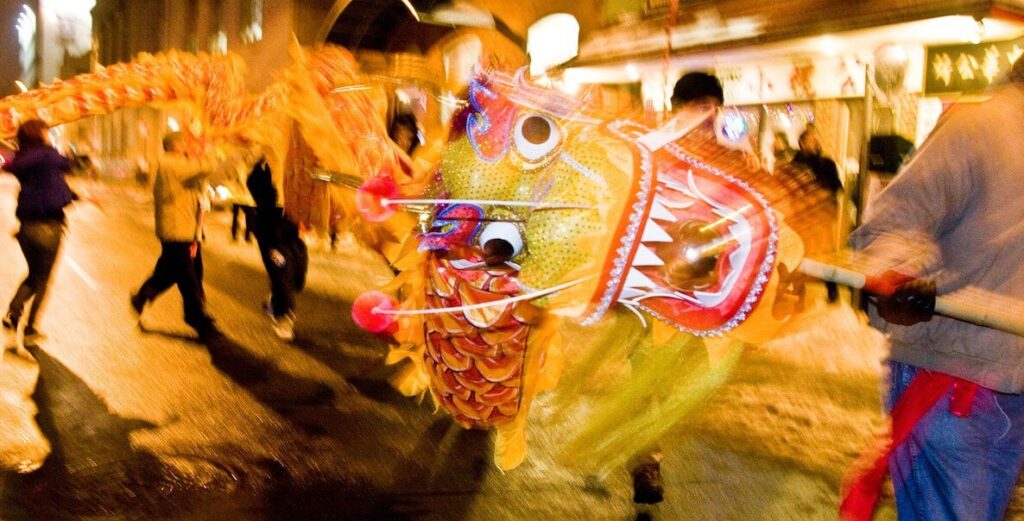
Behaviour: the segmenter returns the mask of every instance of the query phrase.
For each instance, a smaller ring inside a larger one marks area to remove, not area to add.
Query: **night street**
[[[557,465],[550,456],[558,441],[546,425],[542,401],[531,424],[531,452],[524,466],[504,475],[491,464],[491,436],[477,431],[464,431],[430,405],[403,398],[388,385],[382,342],[354,327],[347,315],[351,298],[387,279],[389,271],[376,255],[344,241],[336,254],[313,248],[309,288],[300,296],[294,344],[278,342],[260,308],[267,286],[255,245],[229,243],[228,212],[215,213],[208,228],[205,265],[209,306],[228,339],[203,346],[181,320],[179,295],[173,289],[147,310],[139,329],[126,297],[149,274],[159,246],[152,235],[151,210],[143,191],[102,185],[92,190],[102,207],[80,203],[71,215],[69,233],[42,328],[50,338],[30,350],[39,367],[11,351],[4,354],[2,417],[1,449],[2,519],[99,518],[126,519],[633,519],[638,515],[625,469],[601,480]],[[651,511],[656,519],[834,519],[839,477],[878,420],[876,351],[864,349],[863,328],[846,308],[827,308],[839,321],[747,352],[732,379],[713,402],[663,443],[667,501]],[[0,186],[0,248],[5,296],[16,284],[24,269],[12,236],[14,180],[3,176]],[[831,338],[844,338],[856,345],[828,345],[829,355],[814,346]],[[38,432],[30,421],[33,407],[38,409]]]
[[[0,0],[0,481],[0,521],[549,521],[861,521],[1024,520],[1024,154],[1024,0],[788,0],[770,3],[745,0]]]

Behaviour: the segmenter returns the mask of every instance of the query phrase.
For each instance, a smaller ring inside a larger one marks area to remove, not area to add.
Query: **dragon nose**
[[[501,265],[513,258],[515,254],[515,249],[511,242],[501,238],[492,238],[484,243],[483,248],[483,260],[489,266],[496,266]]]

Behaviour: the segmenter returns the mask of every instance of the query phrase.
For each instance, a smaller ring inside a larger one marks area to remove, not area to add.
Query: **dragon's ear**
[[[483,81],[475,80],[470,84],[468,98],[470,112],[466,113],[464,127],[466,136],[472,145],[477,157],[486,162],[496,162],[503,158],[508,149],[511,131],[515,117],[515,106],[502,91],[492,85],[484,77]]]

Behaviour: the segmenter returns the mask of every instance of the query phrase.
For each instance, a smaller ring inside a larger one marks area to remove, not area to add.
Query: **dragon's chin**
[[[452,259],[447,252],[431,253],[427,266],[427,307],[433,309],[459,307],[469,308],[429,315],[424,326],[426,345],[424,360],[430,382],[430,390],[436,402],[466,428],[486,429],[510,424],[521,411],[526,354],[531,328],[540,313],[530,302],[499,302],[521,294],[522,290],[517,281],[518,271],[510,266],[482,266],[479,257],[462,255]],[[490,306],[473,308],[484,303],[496,303]]]

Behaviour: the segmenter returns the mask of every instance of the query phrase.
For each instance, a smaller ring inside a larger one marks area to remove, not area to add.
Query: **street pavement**
[[[4,352],[0,377],[0,519],[369,519],[422,520],[671,519],[834,519],[840,475],[880,421],[877,347],[864,337],[866,328],[846,306],[821,308],[838,320],[816,318],[815,327],[846,324],[844,339],[832,331],[794,335],[795,348],[785,342],[749,350],[720,396],[663,442],[666,502],[649,510],[633,505],[630,477],[625,470],[597,478],[555,463],[559,441],[538,418],[531,427],[531,453],[522,467],[504,474],[491,464],[492,438],[486,433],[461,430],[428,403],[404,398],[389,387],[384,342],[359,330],[349,319],[349,303],[363,291],[381,286],[392,274],[378,255],[344,240],[336,252],[313,248],[308,289],[299,297],[295,342],[278,341],[260,307],[269,290],[255,245],[229,241],[227,211],[211,217],[204,252],[208,306],[227,338],[203,345],[182,321],[180,299],[174,288],[147,309],[139,325],[127,298],[149,274],[159,252],[148,195],[131,187],[106,184],[87,189],[101,204],[79,203],[71,213],[68,234],[42,325],[49,338],[25,353]],[[26,270],[13,237],[15,181],[0,175],[0,299],[8,299]],[[880,518],[892,519],[888,506]]]

